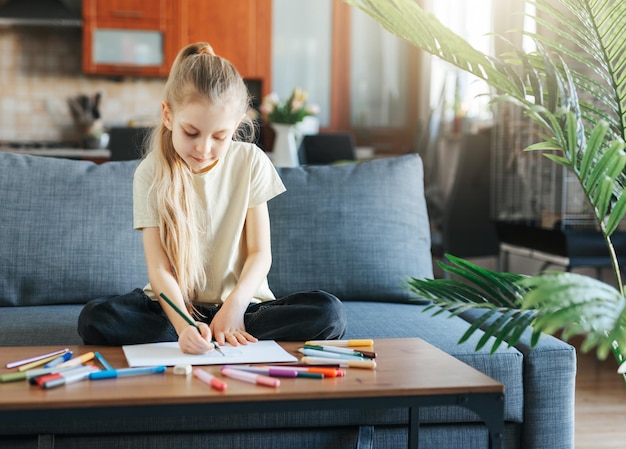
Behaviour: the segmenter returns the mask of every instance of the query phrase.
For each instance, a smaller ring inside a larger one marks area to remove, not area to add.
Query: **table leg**
[[[504,431],[504,395],[481,395],[459,396],[459,405],[474,411],[485,423],[489,431],[489,449],[500,449],[503,447]]]
[[[409,435],[409,449],[418,449],[419,439],[419,405],[415,404],[409,407],[409,427],[408,431]]]

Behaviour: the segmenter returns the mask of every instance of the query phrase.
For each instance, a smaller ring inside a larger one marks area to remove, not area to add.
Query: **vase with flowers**
[[[261,106],[261,112],[263,113],[275,132],[275,136],[273,148],[273,161],[276,166],[285,167],[299,166],[298,150],[296,140],[296,125],[308,116],[316,115],[319,111],[316,105],[307,106],[308,92],[296,86],[286,101],[281,101],[277,93],[274,92],[264,97]]]

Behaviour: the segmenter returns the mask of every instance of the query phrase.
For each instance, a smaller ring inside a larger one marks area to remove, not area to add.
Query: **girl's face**
[[[216,105],[204,100],[187,102],[174,113],[166,102],[162,103],[162,119],[164,124],[172,133],[173,145],[177,153],[194,172],[199,172],[209,167],[225,155],[229,148],[233,136],[239,124],[241,118],[229,104]]]

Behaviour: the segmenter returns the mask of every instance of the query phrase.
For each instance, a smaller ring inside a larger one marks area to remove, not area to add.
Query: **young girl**
[[[249,95],[241,76],[226,59],[216,56],[208,43],[196,43],[183,48],[175,60],[165,86],[160,125],[152,134],[147,154],[137,167],[134,177],[134,228],[141,230],[149,280],[146,287],[121,296],[100,298],[87,303],[79,318],[78,331],[86,344],[121,345],[177,340],[184,353],[204,353],[214,348],[212,341],[237,345],[264,339],[290,341],[340,338],[345,331],[346,321],[341,302],[334,296],[321,291],[299,293],[276,300],[269,288],[266,277],[271,264],[270,225],[267,201],[285,190],[280,178],[264,152],[253,144],[232,140],[243,130],[254,130],[246,111],[249,106]],[[196,321],[200,331],[190,325],[160,296],[161,292]]]

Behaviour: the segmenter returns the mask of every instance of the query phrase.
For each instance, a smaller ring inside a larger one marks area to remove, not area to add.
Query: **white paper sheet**
[[[288,353],[274,341],[266,340],[235,347],[228,344],[219,345],[225,356],[216,351],[201,355],[184,354],[180,349],[177,342],[171,342],[131,345],[122,346],[129,366],[133,367],[162,365],[171,366],[180,364],[203,365],[249,363],[296,362],[297,358]]]

